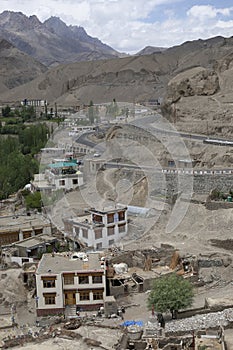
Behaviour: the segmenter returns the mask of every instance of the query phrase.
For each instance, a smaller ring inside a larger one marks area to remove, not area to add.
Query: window
[[[112,227],[108,227],[107,230],[107,234],[108,236],[113,235],[114,235],[115,231],[114,228],[115,230],[115,226],[110,226]]]
[[[89,279],[87,275],[83,276],[79,276],[79,284],[88,284],[89,283]]]
[[[35,235],[42,234],[43,233],[43,229],[34,229],[35,233]]]
[[[96,246],[97,251],[98,250],[102,249],[102,243],[97,243]]]
[[[93,291],[93,300],[102,300],[103,298],[103,290],[95,290],[97,291]]]
[[[119,226],[118,224],[119,232],[120,233],[121,233],[125,232],[126,226],[125,224],[120,224]]]
[[[82,237],[88,239],[88,230],[86,229],[82,229]]]
[[[56,293],[44,293],[43,295],[44,297],[45,305],[57,304],[55,302]]]
[[[103,217],[100,215],[93,214],[92,217],[93,222],[100,223],[104,222],[103,221]]]
[[[31,231],[26,231],[28,232],[23,232],[23,239],[26,239],[31,237],[32,233]]]
[[[65,180],[59,180],[59,186],[65,186]]]
[[[108,243],[110,247],[112,245],[113,245],[115,241],[114,240],[113,238],[111,241],[110,239]]]
[[[46,277],[42,277],[43,284],[43,288],[55,288],[56,286],[55,284],[56,278],[57,277],[53,276],[49,277],[45,276]]]
[[[89,300],[90,300],[90,298],[89,291],[79,291],[80,299],[80,301]]]
[[[102,283],[102,275],[97,275],[99,276],[92,276],[92,283]]]
[[[102,238],[102,229],[97,229],[93,232],[95,232],[95,239],[99,239]]]
[[[74,179],[72,180],[73,184],[73,185],[77,185],[78,183],[78,179]]]
[[[107,217],[107,223],[111,223],[114,222],[114,214],[112,213],[113,214],[108,214]]]
[[[64,285],[69,285],[74,284],[74,274],[66,274],[68,275],[64,275]]]
[[[125,220],[125,213],[126,212],[122,211],[118,213],[119,219],[119,221]]]

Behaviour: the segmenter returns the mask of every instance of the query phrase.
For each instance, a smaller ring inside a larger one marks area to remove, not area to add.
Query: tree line
[[[18,130],[17,136],[2,136],[0,139],[0,199],[4,199],[21,189],[32,179],[34,174],[38,172],[39,166],[38,162],[34,157],[46,143],[49,135],[48,127],[44,124],[39,123],[35,125],[25,126]]]

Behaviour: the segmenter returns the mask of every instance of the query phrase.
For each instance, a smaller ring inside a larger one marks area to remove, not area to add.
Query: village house
[[[27,238],[36,236],[40,234],[51,234],[52,226],[51,228],[51,223],[39,214],[34,214],[28,213],[28,215],[9,215],[0,217],[0,246],[10,244]]]
[[[26,262],[30,262],[30,263],[39,261],[42,254],[48,252],[48,251],[53,252],[56,248],[56,244],[58,243],[58,239],[52,235],[44,234],[39,234],[39,235],[27,238],[21,241],[19,241],[9,245],[2,246],[1,255],[2,263],[8,265],[12,263],[16,263],[21,266]]]
[[[76,253],[71,256],[56,254],[44,254],[38,265],[36,276],[37,303],[36,307],[38,316],[66,313],[66,309],[74,308],[76,311],[81,310],[96,310],[103,306],[106,293],[105,263],[97,253],[91,253],[86,255],[85,253]]]
[[[52,163],[48,165],[48,169],[45,170],[45,173],[35,174],[34,179],[31,183],[33,190],[37,190],[49,192],[60,189],[69,190],[74,189],[82,185],[83,185],[83,173],[79,169],[79,165],[76,160],[64,161],[63,160]]]
[[[127,211],[127,207],[122,207],[106,210],[101,211],[94,209],[89,210],[87,215],[74,218],[67,219],[63,219],[65,235],[72,239],[78,244],[83,244],[96,250],[99,250],[108,248],[116,243],[127,234],[128,228]]]

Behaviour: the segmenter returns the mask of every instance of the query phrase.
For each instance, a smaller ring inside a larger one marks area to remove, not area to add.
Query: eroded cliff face
[[[233,67],[233,55],[230,54],[220,60],[215,62],[212,69],[208,69],[203,67],[196,67],[185,71],[177,75],[168,82],[167,91],[162,107],[162,114],[171,122],[175,124],[178,130],[187,132],[204,134],[208,136],[218,136],[229,137],[233,135],[232,120],[232,108],[233,94],[232,89]]]
[[[177,75],[170,80],[167,87],[167,92],[162,107],[162,112],[164,116],[172,122],[177,122],[177,119],[181,119],[181,114],[177,113],[177,109],[180,111],[182,108],[185,98],[189,97],[202,96],[211,96],[218,92],[220,89],[219,77],[216,71],[212,69],[207,69],[203,67],[194,67],[196,68],[189,69]]]
[[[200,96],[204,95],[205,96],[209,96],[215,94],[220,88],[218,75],[214,70],[210,70],[202,67],[195,67],[179,74],[169,81],[167,91],[167,96],[173,103],[177,101],[182,97],[193,96],[195,95]]]

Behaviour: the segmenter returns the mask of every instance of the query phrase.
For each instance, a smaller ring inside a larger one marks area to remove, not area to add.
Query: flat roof
[[[40,275],[43,274],[47,275],[54,274],[59,274],[63,272],[68,272],[83,271],[87,270],[88,271],[103,271],[100,258],[98,253],[90,253],[86,255],[88,256],[88,261],[85,261],[78,258],[71,260],[71,257],[59,254],[44,254],[38,265],[36,273]]]
[[[91,214],[87,214],[89,215],[76,216],[78,217],[65,219],[62,221],[68,221],[73,223],[74,224],[80,224],[88,228],[92,226],[94,224],[91,220]]]
[[[47,182],[49,181],[45,180],[41,181],[42,180],[35,180],[30,182],[32,183],[31,184],[34,186],[40,188],[38,189],[42,189],[46,190],[47,189],[51,189],[55,187]]]
[[[0,216],[0,225],[1,229],[0,230],[0,234],[7,231],[12,231],[16,230],[17,231],[21,229],[22,231],[27,230],[29,230],[46,227],[46,226],[50,225],[49,221],[46,219],[40,214],[34,214],[34,213],[29,216],[25,214],[26,215],[16,215],[18,214],[12,215]]]
[[[112,209],[110,208],[102,211],[95,209],[89,209],[88,212],[90,212],[92,214],[98,214],[103,215],[111,213],[116,213],[123,210],[127,210],[127,206],[121,206],[123,207],[113,208]]]
[[[18,247],[31,248],[32,248],[41,244],[54,241],[58,239],[57,238],[49,235],[43,234],[44,235],[39,235],[31,237],[15,243],[14,246]]]

